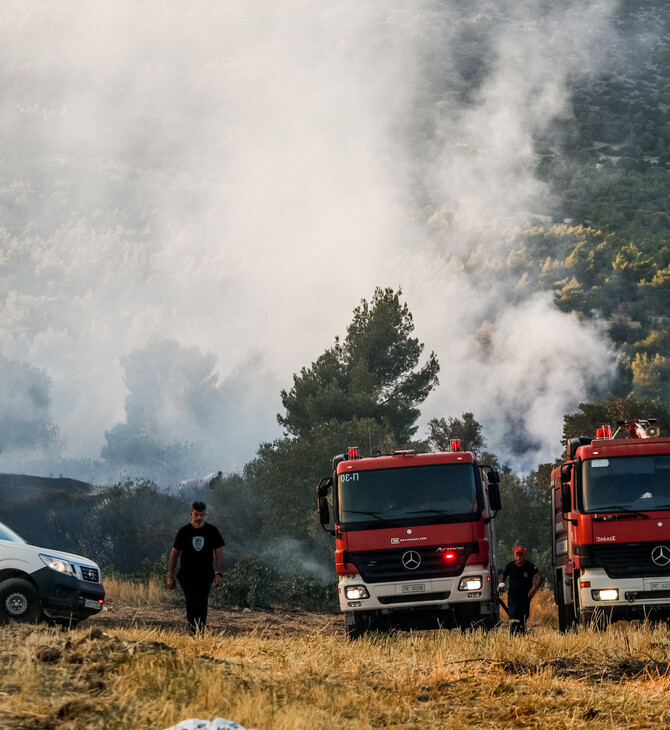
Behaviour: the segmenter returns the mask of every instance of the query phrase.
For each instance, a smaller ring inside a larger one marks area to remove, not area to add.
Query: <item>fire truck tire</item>
[[[610,622],[610,617],[608,613],[601,609],[594,609],[596,610],[583,612],[580,616],[580,626],[587,628],[591,628],[595,631],[605,631]]]
[[[345,632],[349,640],[357,640],[367,633],[370,629],[370,622],[368,618],[355,612],[351,616],[345,618]]]
[[[611,617],[609,612],[602,610],[596,609],[594,612],[591,624],[594,630],[601,631],[606,630],[611,621]]]
[[[493,630],[500,624],[499,617],[494,614],[490,614],[483,617],[481,621],[478,625],[485,630],[489,631]]]
[[[497,600],[494,604],[492,613],[488,614],[482,614],[479,618],[472,621],[470,626],[474,629],[480,628],[486,631],[492,631],[500,625],[500,609]]]
[[[570,631],[574,628],[575,624],[571,608],[562,603],[558,604],[558,614],[559,632],[565,633]]]
[[[23,578],[11,578],[0,583],[0,623],[5,623],[9,621],[15,621],[25,623],[38,623],[42,617],[42,610],[38,590],[30,581]]]
[[[575,627],[575,620],[572,606],[565,605],[564,598],[563,587],[559,581],[561,577],[557,577],[557,600],[558,616],[559,630],[563,633],[570,631]]]

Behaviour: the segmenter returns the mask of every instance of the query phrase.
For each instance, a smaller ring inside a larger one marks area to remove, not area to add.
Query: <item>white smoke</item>
[[[513,283],[503,287],[471,274],[463,262],[470,254],[501,261],[507,253],[508,229],[530,214],[543,215],[545,190],[533,177],[533,137],[566,108],[565,79],[599,60],[588,54],[592,38],[607,32],[612,2],[562,2],[539,17],[534,2],[435,2],[301,2],[134,1],[11,0],[0,7],[0,136],[4,159],[0,175],[0,355],[42,370],[51,380],[51,418],[67,441],[65,457],[98,458],[107,432],[126,418],[123,359],[153,342],[172,341],[212,357],[228,420],[218,437],[219,468],[239,467],[252,456],[258,443],[278,436],[279,389],[290,386],[292,373],[316,359],[345,330],[355,306],[378,286],[401,286],[427,350],[435,350],[442,366],[440,389],[428,401],[424,418],[473,411],[501,455],[507,458],[502,415],[513,412],[537,438],[522,463],[556,455],[565,411],[575,408],[592,378],[608,374],[610,358],[599,334],[553,309],[545,296],[527,298]],[[179,397],[161,405],[161,433],[190,441],[201,422]],[[484,322],[490,322],[490,350],[485,355],[473,344]],[[539,363],[544,376],[530,378]]]

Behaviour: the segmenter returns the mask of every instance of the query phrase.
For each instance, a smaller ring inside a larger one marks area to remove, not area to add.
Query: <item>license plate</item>
[[[410,585],[402,585],[401,591],[404,593],[425,592],[425,584],[414,584]]]
[[[90,599],[84,599],[84,606],[87,608],[99,610],[102,608],[102,604],[99,601]]]
[[[655,591],[659,591],[670,590],[670,581],[664,582],[650,582],[650,590]]]

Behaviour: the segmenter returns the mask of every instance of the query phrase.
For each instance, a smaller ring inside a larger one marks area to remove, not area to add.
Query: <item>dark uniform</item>
[[[526,623],[529,615],[531,599],[528,595],[534,584],[534,578],[540,571],[531,561],[525,560],[521,566],[513,562],[508,563],[504,570],[502,577],[503,582],[506,578],[510,579],[508,594],[508,610],[510,622],[510,633],[524,633],[526,629]]]
[[[185,594],[187,619],[192,632],[205,627],[207,618],[209,593],[215,576],[214,564],[214,551],[225,544],[221,534],[215,526],[205,522],[199,529],[189,523],[178,530],[173,547],[180,552],[180,566],[176,576]]]

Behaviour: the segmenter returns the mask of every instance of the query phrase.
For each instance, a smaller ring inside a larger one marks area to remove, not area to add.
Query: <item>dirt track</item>
[[[231,635],[237,635],[255,632],[267,638],[279,638],[294,634],[343,633],[343,621],[340,615],[299,611],[287,609],[221,609],[210,607],[208,618],[208,628],[214,632],[224,632]],[[117,605],[111,601],[104,612],[85,621],[87,626],[105,628],[133,627],[152,628],[188,634],[184,608],[172,605],[164,607]]]

